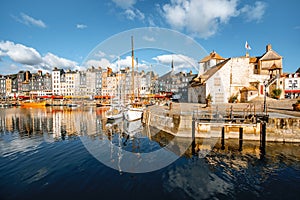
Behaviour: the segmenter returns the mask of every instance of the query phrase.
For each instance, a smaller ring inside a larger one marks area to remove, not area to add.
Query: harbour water
[[[105,120],[105,109],[92,107],[75,108],[55,107],[49,107],[40,109],[12,108],[0,109],[0,199],[297,199],[300,194],[299,188],[300,182],[300,143],[277,143],[267,142],[265,152],[260,152],[259,141],[244,141],[242,150],[237,140],[226,140],[224,149],[219,138],[205,140],[197,139],[192,145],[189,140],[182,138],[176,138],[160,131],[152,131],[149,135],[149,127],[143,127],[138,121],[133,124],[127,123],[110,123]],[[176,155],[178,159],[163,167],[144,173],[130,173],[127,164],[119,161],[126,158],[121,152],[125,150],[138,156],[140,162],[156,163],[150,159],[141,155],[161,150],[170,144],[174,146],[169,149],[170,156]],[[102,145],[100,155],[93,154],[93,147]],[[101,162],[104,156],[107,162]]]

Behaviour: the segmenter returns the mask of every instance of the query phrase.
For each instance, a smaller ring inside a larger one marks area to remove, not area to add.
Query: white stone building
[[[62,76],[64,75],[64,71],[63,69],[59,69],[55,67],[52,71],[52,94],[55,95],[60,95],[62,94],[62,90],[61,83],[63,78]]]
[[[282,73],[282,57],[272,50],[271,45],[267,45],[265,53],[259,57],[250,57],[248,53],[244,56],[223,60],[219,55],[217,61],[213,51],[209,56],[202,60],[204,64],[206,70],[203,74],[199,73],[197,77],[193,79],[189,87],[188,98],[188,102],[198,102],[205,103],[206,97],[210,94],[212,97],[212,103],[226,103],[235,98],[241,102],[246,102],[251,100],[256,97],[261,96],[265,94],[270,95],[276,89],[281,89],[282,91],[280,98],[284,97]],[[210,67],[210,63],[216,63],[216,65]]]
[[[285,77],[285,90],[286,98],[296,98],[300,97],[300,73],[294,73],[290,74],[286,74]]]
[[[79,86],[79,79],[80,73],[79,75],[78,71],[74,71],[68,70],[65,74],[65,81],[66,82],[62,83],[64,90],[62,91],[62,95],[67,96],[75,96],[76,91],[75,91]]]

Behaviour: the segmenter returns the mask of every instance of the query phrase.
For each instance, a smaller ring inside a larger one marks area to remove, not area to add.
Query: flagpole
[[[248,50],[251,50],[251,48],[247,41],[246,41],[245,45],[246,51],[246,56],[249,56],[249,54]]]

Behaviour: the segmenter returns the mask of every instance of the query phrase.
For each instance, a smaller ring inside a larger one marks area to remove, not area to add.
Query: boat
[[[119,108],[121,107],[113,107],[115,106],[111,107],[107,112],[106,110],[106,116],[107,120],[114,120],[123,118],[123,113],[122,109]]]
[[[96,107],[108,107],[112,105],[108,103],[96,103]]]
[[[143,104],[139,103],[133,103],[129,105],[128,104],[127,108],[124,113],[124,118],[128,121],[133,121],[140,120],[142,117],[143,112],[144,108]]]
[[[123,106],[121,104],[121,92],[120,82],[118,82],[119,84],[117,91],[116,99],[115,97],[114,99],[112,98],[110,99],[111,103],[110,109],[106,112],[106,116],[108,121],[113,121],[118,119],[122,119],[124,115],[123,112]],[[120,65],[118,61],[118,68],[119,78],[120,76]],[[111,95],[110,95],[111,97],[113,96]]]
[[[14,106],[12,104],[12,103],[5,102],[1,102],[3,103],[0,103],[0,108],[6,108]]]
[[[44,107],[48,105],[46,101],[34,101],[30,100],[28,101],[24,101],[20,102],[20,106],[23,107]]]
[[[69,103],[68,102],[67,107],[73,107],[71,108],[75,107],[73,108],[78,107],[81,105],[74,103]]]
[[[111,104],[110,103],[102,102],[98,102],[97,104],[96,102],[96,107],[104,107],[111,106]]]
[[[139,98],[135,99],[134,90],[134,52],[133,41],[133,37],[131,38],[132,50],[132,76],[131,74],[132,78],[131,82],[132,92],[131,90],[132,94],[131,102],[127,107],[127,108],[124,113],[124,118],[128,121],[134,121],[138,120],[142,118],[142,115],[144,108],[143,104],[140,101],[139,103]]]

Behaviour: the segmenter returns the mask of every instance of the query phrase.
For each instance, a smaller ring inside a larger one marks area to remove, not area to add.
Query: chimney
[[[266,47],[266,52],[270,51],[272,48],[271,44],[268,44]]]
[[[248,58],[249,57],[249,53],[247,51],[245,57]]]

